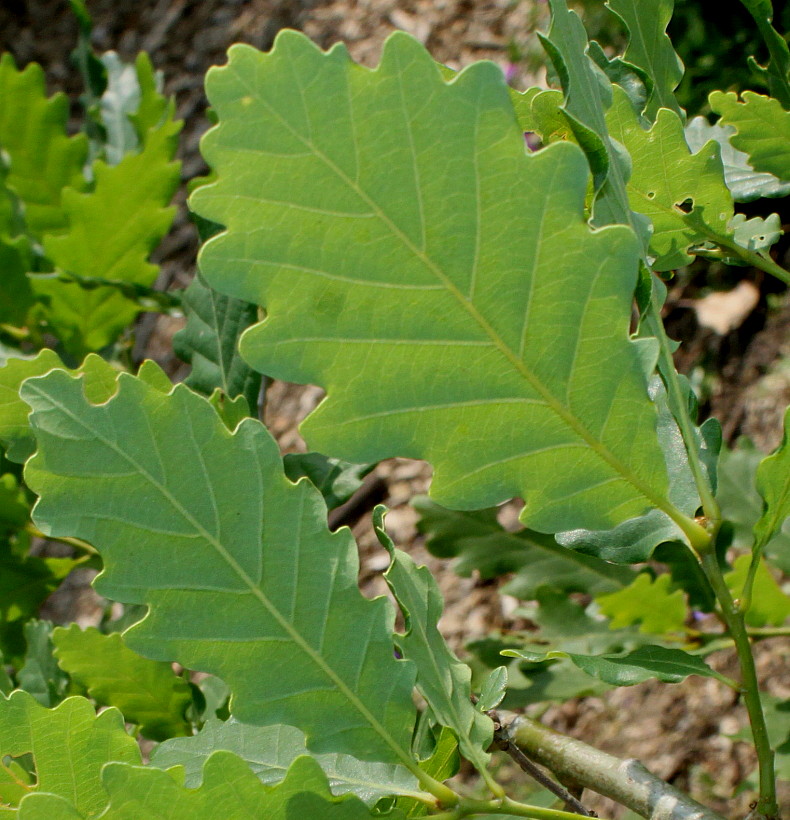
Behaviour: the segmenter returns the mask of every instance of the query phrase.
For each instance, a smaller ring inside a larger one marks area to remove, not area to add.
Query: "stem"
[[[774,769],[774,753],[770,745],[759,693],[756,671],[750,640],[745,627],[743,613],[733,599],[722,574],[715,554],[710,553],[703,556],[702,561],[703,569],[711,584],[721,607],[721,613],[733,639],[741,670],[743,697],[748,713],[758,760],[759,772],[759,796],[755,812],[767,818],[778,818],[778,809]]]
[[[477,800],[464,797],[453,810],[431,815],[434,820],[459,820],[463,818],[483,814],[503,815],[530,818],[534,820],[580,820],[580,815],[562,810],[533,806],[515,801],[507,797],[501,799],[487,800]]]
[[[754,582],[760,565],[761,551],[755,549],[753,552],[747,574],[741,594],[738,608],[741,614],[745,615],[751,605]]]
[[[529,718],[518,717],[510,724],[509,735],[516,744],[524,749],[529,756],[561,777],[572,779],[582,786],[616,801],[649,820],[724,820],[720,815],[700,804],[651,773],[637,760],[622,760],[592,747],[580,741],[564,736]]]
[[[712,530],[717,529],[721,518],[720,508],[715,498],[700,459],[698,439],[689,415],[672,355],[669,340],[663,324],[657,290],[653,287],[650,301],[645,314],[649,331],[659,341],[659,370],[666,387],[670,408],[681,433],[688,456],[691,470],[697,488],[704,513]],[[707,530],[703,538],[697,538],[696,542],[690,537],[691,544],[698,553],[702,554],[712,549],[712,538]]]

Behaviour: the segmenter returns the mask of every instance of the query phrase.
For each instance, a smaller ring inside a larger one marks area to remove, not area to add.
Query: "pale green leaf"
[[[45,251],[56,268],[77,277],[94,278],[148,286],[154,284],[159,268],[148,261],[149,255],[169,230],[176,210],[168,205],[180,181],[180,164],[173,159],[180,124],[169,120],[160,128],[150,132],[141,153],[127,155],[118,165],[110,166],[100,161],[94,162],[95,188],[88,194],[70,188],[63,192],[63,208],[68,220],[68,229],[60,235],[48,235],[44,241]],[[38,297],[50,301],[44,315],[68,352],[80,358],[88,351],[101,349],[111,343],[139,312],[139,307],[113,288],[84,289],[78,285],[43,276],[32,280]]]
[[[155,750],[151,763],[162,770],[178,765],[184,767],[185,777],[184,785],[191,789],[199,785],[205,760],[216,750],[227,750],[241,757],[264,784],[271,785],[282,781],[288,768],[297,757],[309,754],[302,733],[294,727],[278,725],[260,727],[241,723],[232,718],[225,722],[211,718],[199,733],[193,737],[168,740]],[[392,795],[413,795],[419,791],[416,779],[407,769],[397,765],[361,761],[344,754],[321,754],[313,756],[327,778],[333,795],[353,793],[368,805],[374,805],[380,798]]]
[[[258,320],[258,313],[255,305],[225,296],[207,286],[198,272],[182,296],[182,303],[187,321],[185,327],[173,337],[173,350],[180,358],[193,366],[184,383],[206,396],[218,388],[231,399],[242,394],[253,411],[257,410],[261,376],[246,364],[237,351],[240,334]]]
[[[129,115],[135,112],[140,104],[140,89],[135,64],[125,63],[115,51],[107,51],[99,58],[105,70],[106,86],[99,103],[99,114],[104,127],[103,156],[108,165],[117,165],[126,154],[137,150],[139,146],[138,136]]]
[[[672,16],[674,0],[656,0],[646,3],[635,0],[607,0],[606,6],[621,19],[629,33],[628,46],[623,56],[624,60],[644,70],[651,80],[650,92],[644,110],[644,115],[652,121],[656,118],[659,108],[670,109],[682,117],[682,111],[673,93],[683,75],[683,65],[678,57],[666,32],[667,26]]]
[[[19,72],[11,55],[6,53],[0,57],[0,148],[8,156],[9,170],[5,183],[19,198],[24,206],[25,221],[29,231],[39,239],[44,233],[63,231],[67,225],[67,218],[61,207],[61,193],[66,186],[82,191],[87,184],[82,172],[87,153],[87,142],[84,135],[67,136],[66,129],[69,113],[69,99],[61,93],[46,98],[44,72],[38,64],[31,63]]]
[[[501,588],[501,592],[523,599],[532,598],[539,587],[546,585],[568,592],[582,592],[595,595],[616,590],[631,582],[635,576],[632,570],[559,546],[552,537],[531,531],[509,532],[498,523],[495,509],[465,512],[445,509],[422,496],[412,500],[412,505],[420,514],[417,529],[426,536],[426,546],[435,556],[455,559],[452,564],[454,571],[467,578],[476,570],[483,579],[495,578],[508,573],[516,574]]]
[[[653,579],[649,573],[640,573],[628,587],[610,594],[599,596],[595,599],[602,613],[611,619],[611,628],[619,628],[639,623],[641,632],[659,635],[683,632],[687,611],[684,594],[681,590],[670,591],[671,577],[666,573]]]
[[[719,143],[726,184],[736,201],[745,202],[764,197],[783,197],[790,194],[790,181],[782,182],[772,174],[757,172],[749,164],[747,154],[734,148],[730,141],[730,136],[736,132],[734,126],[710,125],[705,117],[699,116],[690,120],[685,127],[686,140],[692,152],[696,153],[713,138]]]
[[[778,100],[749,91],[743,92],[740,102],[736,93],[715,91],[711,94],[709,99],[712,110],[721,116],[719,124],[732,127],[736,130],[729,138],[735,148],[747,154],[749,163],[755,171],[772,174],[784,183],[790,182],[790,112],[783,109]]]
[[[170,737],[191,734],[191,725],[185,718],[186,709],[193,701],[188,681],[176,675],[169,664],[146,659],[131,651],[118,633],[105,635],[92,626],[84,631],[75,623],[68,628],[56,628],[52,635],[58,665],[80,684],[99,705],[118,707],[127,722],[139,725],[142,734],[154,740],[164,740]]]
[[[626,93],[618,87],[614,87],[614,99],[606,117],[609,133],[625,147],[631,157],[632,167],[627,186],[630,207],[651,220],[654,229],[648,247],[655,260],[652,265],[655,270],[671,270],[690,263],[693,258],[688,248],[704,243],[710,237],[687,223],[688,212],[697,211],[705,225],[717,234],[729,234],[727,226],[733,214],[732,199],[724,180],[718,142],[710,140],[695,154],[691,154],[686,140],[682,120],[675,112],[665,109],[658,110],[655,124],[648,130],[644,129]]]
[[[311,750],[349,753],[363,759],[414,764],[409,751],[414,712],[411,696],[414,679],[413,665],[394,659],[392,644],[392,608],[384,599],[366,600],[357,587],[357,554],[349,531],[327,532],[325,507],[318,492],[305,481],[293,486],[284,476],[277,446],[260,422],[247,418],[231,433],[207,401],[181,384],[168,394],[126,374],[118,376],[118,392],[98,407],[86,400],[80,381],[59,370],[45,378],[26,381],[21,393],[30,404],[39,451],[25,472],[27,484],[40,496],[34,519],[46,534],[77,536],[95,545],[106,567],[96,586],[103,595],[125,603],[147,603],[148,617],[123,634],[128,647],[144,656],[219,675],[233,691],[231,710],[241,721],[257,724],[288,723],[304,730]],[[72,501],[76,493],[86,501],[77,508]]]
[[[25,799],[16,816],[20,820],[85,820],[86,815],[78,811],[68,799],[55,794],[34,792]],[[4,816],[0,809],[0,817]]]
[[[503,655],[536,662],[548,659],[567,657],[579,668],[589,675],[615,686],[631,686],[653,679],[668,683],[677,683],[692,675],[716,678],[722,680],[722,676],[709,667],[699,658],[678,649],[655,646],[643,646],[625,655],[584,655],[559,651],[535,652],[512,650],[504,650]]]
[[[500,70],[486,63],[471,66],[447,85],[424,50],[405,34],[393,34],[375,73],[354,65],[341,47],[324,54],[299,33],[285,31],[269,55],[241,45],[231,49],[229,66],[210,72],[207,90],[221,122],[204,140],[202,147],[219,180],[194,192],[192,206],[199,213],[228,227],[203,247],[201,269],[212,287],[265,306],[267,320],[245,332],[241,353],[260,371],[291,381],[320,383],[329,395],[302,427],[315,450],[352,461],[367,462],[395,455],[428,459],[435,467],[432,495],[446,505],[477,509],[519,494],[527,500],[522,520],[540,531],[555,531],[582,522],[601,529],[657,506],[683,520],[665,498],[666,475],[653,434],[655,414],[647,399],[637,351],[626,335],[639,249],[630,231],[620,225],[591,233],[582,216],[587,166],[576,146],[558,144],[528,156]]]
[[[485,712],[496,708],[505,696],[507,687],[507,668],[503,665],[492,670],[482,686],[479,698],[476,705],[479,711]]]
[[[97,716],[91,704],[83,698],[73,697],[67,699],[54,709],[47,709],[39,704],[26,692],[16,691],[7,699],[0,695],[0,759],[32,754],[37,780],[29,789],[53,794],[64,798],[85,817],[95,816],[106,803],[106,795],[100,782],[101,767],[108,761],[121,761],[132,764],[141,762],[140,752],[135,740],[126,733],[121,715],[116,709],[107,709]],[[4,784],[0,779],[0,802],[5,802]]]
[[[782,591],[767,566],[764,560],[760,559],[754,578],[749,607],[745,614],[746,623],[753,627],[781,626],[790,615],[790,597]],[[735,559],[732,570],[725,575],[725,579],[735,599],[742,598],[743,591],[752,559],[752,555],[744,554]]]
[[[452,653],[438,629],[437,624],[443,609],[443,599],[435,578],[426,566],[418,566],[409,555],[396,548],[384,529],[384,506],[377,506],[373,513],[374,529],[381,544],[390,553],[391,564],[383,576],[399,605],[405,621],[405,632],[395,636],[398,647],[405,658],[414,662],[417,670],[417,686],[438,723],[453,730],[457,737],[462,754],[480,771],[485,768],[489,758],[487,751],[493,736],[493,724],[490,718],[476,710],[471,701],[471,668]]]
[[[137,820],[158,815],[165,806],[168,820],[216,820],[219,807],[223,820],[250,820],[255,817],[270,820],[359,820],[376,816],[362,802],[352,795],[335,798],[330,791],[326,777],[315,760],[308,757],[297,757],[280,785],[266,788],[240,758],[229,752],[217,751],[205,761],[202,784],[196,789],[183,788],[169,773],[151,767],[137,767],[113,764],[104,769],[102,781],[109,795],[109,805],[101,816],[103,820]],[[394,820],[404,818],[400,811],[386,815]]]
[[[163,82],[161,72],[155,71],[151,62],[150,56],[142,50],[135,59],[135,68],[140,91],[139,104],[135,112],[129,114],[130,118],[136,129],[138,137],[141,143],[145,143],[148,138],[151,129],[159,128],[168,117],[172,118],[174,111],[174,102],[161,93]]]
[[[757,217],[747,219],[745,215],[738,213],[728,222],[727,231],[731,232],[736,243],[750,251],[765,252],[782,237],[783,230],[779,214],[775,213],[765,218]]]
[[[787,409],[784,419],[784,434],[782,442],[776,452],[762,461],[756,469],[756,487],[764,502],[763,513],[754,526],[755,543],[753,548],[759,552],[781,529],[790,512],[790,409]]]

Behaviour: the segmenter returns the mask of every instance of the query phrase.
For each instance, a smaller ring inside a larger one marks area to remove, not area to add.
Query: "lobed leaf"
[[[63,195],[63,209],[68,221],[68,229],[58,235],[47,235],[44,240],[45,251],[56,268],[78,277],[95,278],[151,286],[157,277],[158,267],[148,262],[148,256],[169,230],[175,213],[175,208],[167,207],[180,181],[180,163],[173,161],[180,124],[169,120],[162,127],[150,132],[141,153],[128,155],[113,167],[100,161],[94,162],[95,188],[90,194],[68,188]],[[112,287],[88,289],[50,277],[40,277],[32,280],[38,297],[49,301],[45,316],[67,351],[80,358],[88,351],[99,350],[111,343],[139,312],[139,308]]]
[[[160,741],[171,737],[191,734],[191,725],[185,718],[186,709],[193,701],[188,681],[176,675],[169,664],[145,659],[127,648],[119,632],[105,635],[95,628],[82,629],[75,623],[68,628],[56,628],[52,635],[58,665],[86,690],[100,706],[114,706],[120,710],[127,722],[137,724],[144,736]]]
[[[619,628],[639,623],[641,632],[661,635],[684,631],[687,608],[683,592],[679,590],[670,591],[671,577],[665,573],[653,579],[649,573],[640,573],[630,585],[616,592],[595,597],[601,612],[611,619],[611,628]]]
[[[209,395],[218,387],[230,400],[243,395],[251,411],[257,409],[262,377],[246,364],[237,351],[240,334],[258,320],[257,306],[223,295],[206,285],[198,272],[183,295],[182,302],[187,321],[185,327],[173,337],[173,350],[180,358],[193,366],[185,383],[202,394]]]
[[[231,710],[241,721],[257,724],[284,723],[302,728],[312,751],[340,751],[365,759],[415,766],[408,750],[415,710],[412,703],[413,667],[393,657],[390,605],[383,599],[367,600],[358,592],[356,547],[348,531],[327,532],[326,509],[317,491],[305,481],[293,486],[284,476],[277,446],[260,422],[247,418],[231,433],[208,402],[181,384],[169,394],[125,373],[119,376],[116,395],[97,406],[86,398],[80,381],[57,369],[42,379],[26,381],[21,394],[30,405],[39,452],[26,466],[26,482],[40,497],[34,518],[46,534],[80,536],[100,550],[105,568],[96,585],[104,596],[126,603],[147,604],[150,614],[123,635],[129,647],[142,655],[219,675],[233,692]],[[86,501],[78,510],[72,502],[76,493]]]
[[[790,596],[784,593],[772,575],[763,559],[759,559],[759,563],[754,577],[749,606],[745,613],[745,620],[748,625],[756,627],[773,626],[781,626],[790,616]],[[741,599],[753,556],[746,554],[735,559],[732,570],[725,575],[725,579],[735,599]]]
[[[523,520],[538,531],[554,531],[578,524],[601,529],[657,506],[682,519],[665,497],[666,479],[661,454],[653,443],[654,412],[647,399],[637,349],[626,336],[639,249],[630,231],[619,225],[591,233],[582,216],[587,164],[577,147],[559,144],[528,157],[501,72],[486,63],[472,66],[447,85],[425,51],[406,35],[393,34],[374,73],[354,65],[340,46],[324,54],[300,34],[285,31],[267,56],[243,45],[231,48],[228,66],[209,73],[208,92],[221,123],[204,138],[203,149],[219,180],[193,193],[192,209],[228,228],[202,248],[201,271],[213,288],[265,306],[267,321],[245,332],[241,352],[257,370],[285,380],[322,384],[329,396],[302,426],[307,440],[319,451],[352,461],[368,462],[395,455],[428,459],[435,466],[433,497],[450,507],[479,508],[519,494],[526,498]]]
[[[34,697],[37,702],[46,707],[52,707],[61,702],[67,693],[69,684],[69,677],[58,666],[54,656],[54,645],[51,638],[53,626],[49,621],[33,619],[26,622],[23,627],[26,646],[24,661],[16,676],[19,687]]]
[[[659,646],[643,646],[625,655],[584,655],[559,651],[539,652],[532,652],[520,650],[506,650],[501,654],[511,657],[515,657],[534,662],[555,658],[567,657],[579,668],[589,675],[615,686],[631,686],[653,679],[668,683],[677,683],[692,675],[716,678],[730,684],[724,677],[706,665],[702,660],[681,650]]]
[[[378,505],[373,514],[374,528],[379,541],[389,554],[391,561],[384,577],[402,612],[405,622],[405,633],[396,633],[395,640],[404,658],[414,662],[417,672],[417,687],[438,723],[451,729],[456,735],[462,753],[480,772],[485,769],[490,756],[487,752],[493,738],[493,724],[490,718],[475,708],[471,701],[471,668],[452,653],[438,629],[437,624],[443,609],[443,599],[435,578],[425,566],[418,566],[408,554],[396,549],[384,529],[384,507]]]
[[[283,459],[285,475],[292,481],[297,481],[303,477],[308,478],[321,493],[329,511],[345,504],[362,485],[363,480],[374,468],[375,464],[351,464],[341,460],[329,458],[320,453],[310,452],[306,453],[289,453],[284,455]]]
[[[167,769],[177,765],[183,767],[185,776],[184,785],[190,789],[200,784],[204,762],[215,750],[227,750],[239,756],[265,785],[272,785],[281,781],[296,758],[309,754],[303,733],[294,727],[281,725],[255,726],[241,723],[231,717],[227,722],[211,718],[199,733],[193,737],[168,740],[155,749],[151,764],[161,769]],[[405,795],[412,796],[420,794],[416,778],[402,766],[362,761],[345,754],[319,754],[313,756],[327,778],[332,793],[336,795],[354,794],[367,805],[372,806],[381,798],[393,795]]]
[[[44,73],[39,65],[32,63],[19,72],[11,55],[7,53],[0,56],[0,147],[7,156],[9,168],[5,183],[23,203],[27,229],[36,237],[64,230],[68,223],[61,205],[61,193],[66,186],[78,191],[88,186],[82,171],[87,155],[87,141],[83,134],[67,137],[66,129],[69,113],[69,100],[63,93],[46,98]]]
[[[750,91],[743,92],[740,102],[736,93],[715,91],[709,97],[711,109],[720,116],[719,125],[732,127],[736,130],[729,138],[733,146],[747,155],[750,164],[755,171],[772,174],[783,183],[790,182],[790,112],[784,110],[778,100]]]
[[[412,505],[420,514],[417,529],[426,536],[426,546],[432,554],[444,558],[454,557],[453,568],[460,576],[468,577],[476,570],[483,579],[495,578],[508,573],[517,574],[500,589],[502,593],[525,599],[533,598],[540,586],[551,586],[565,592],[583,592],[595,595],[616,590],[630,583],[635,574],[630,569],[560,546],[552,537],[531,531],[509,532],[498,523],[495,509],[475,511],[455,511],[443,508],[423,496],[412,500]]]
[[[643,110],[644,115],[653,122],[660,108],[670,109],[682,118],[683,113],[673,93],[683,76],[683,66],[665,30],[672,17],[674,0],[655,0],[646,4],[637,0],[607,0],[606,6],[620,18],[629,32],[628,45],[622,59],[643,70],[651,80],[650,92]]]
[[[83,818],[97,815],[106,803],[106,795],[100,781],[101,767],[109,761],[121,761],[132,764],[141,762],[140,752],[135,740],[126,733],[121,715],[116,709],[107,709],[97,716],[88,700],[77,697],[68,698],[54,709],[44,708],[27,692],[15,691],[8,698],[0,697],[0,772],[7,764],[6,759],[32,755],[36,779],[21,789],[8,791],[8,783],[0,779],[0,802],[17,806],[21,791],[27,795],[21,798],[23,804],[33,791],[46,792],[66,799]]]
[[[22,326],[25,322],[27,312],[34,302],[34,297],[27,274],[31,266],[31,258],[29,241],[25,236],[12,239],[4,234],[2,223],[0,225],[0,296],[0,323]]]
[[[771,0],[742,0],[743,4],[752,15],[765,42],[769,52],[770,60],[768,66],[761,66],[750,56],[749,61],[750,68],[758,73],[769,87],[771,95],[779,99],[786,109],[790,109],[790,49],[784,37],[772,26],[773,12]]]

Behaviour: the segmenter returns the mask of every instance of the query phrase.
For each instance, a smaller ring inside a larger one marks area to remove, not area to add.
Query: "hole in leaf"
[[[656,192],[654,191],[648,191],[646,195],[648,199],[654,199],[656,195]]]
[[[677,204],[674,206],[684,213],[689,214],[693,210],[694,204],[693,200],[690,198],[688,198]]]

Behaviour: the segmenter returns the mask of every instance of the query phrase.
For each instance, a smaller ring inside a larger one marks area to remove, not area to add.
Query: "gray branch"
[[[561,780],[570,779],[582,786],[614,800],[649,820],[725,820],[721,815],[700,804],[651,773],[638,761],[633,759],[623,760],[596,749],[582,742],[555,732],[537,721],[518,716],[507,726],[507,737],[530,758],[556,774]]]

